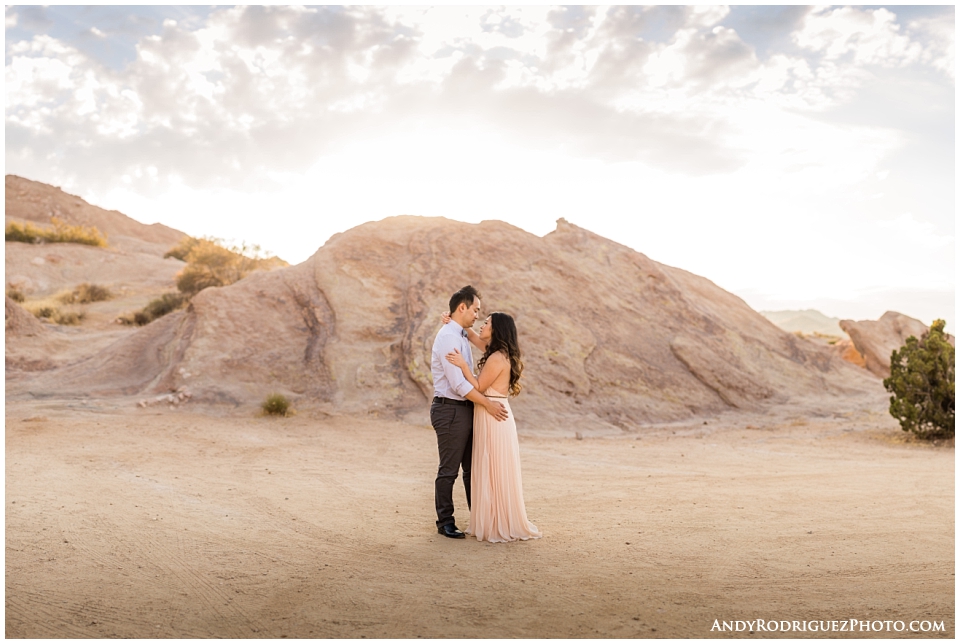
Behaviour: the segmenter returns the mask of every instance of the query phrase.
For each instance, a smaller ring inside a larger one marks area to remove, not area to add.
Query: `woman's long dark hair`
[[[516,325],[514,320],[510,315],[500,312],[494,312],[490,314],[491,336],[488,346],[478,364],[478,369],[482,369],[488,357],[499,351],[503,352],[508,358],[510,362],[510,377],[508,394],[512,396],[518,395],[522,387],[519,383],[523,368],[519,346]]]

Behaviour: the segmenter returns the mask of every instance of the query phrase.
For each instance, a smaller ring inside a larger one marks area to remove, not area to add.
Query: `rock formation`
[[[303,264],[253,275],[229,287],[202,290],[186,309],[137,330],[88,359],[7,386],[9,395],[154,395],[188,389],[194,402],[257,404],[273,390],[292,396],[295,406],[347,413],[425,414],[431,392],[430,349],[450,294],[467,283],[480,289],[484,312],[499,310],[515,315],[525,358],[525,388],[514,407],[528,418],[569,425],[581,418],[625,428],[736,409],[757,409],[801,397],[877,392],[877,381],[824,347],[782,331],[739,299],[702,277],[652,261],[644,255],[560,220],[555,231],[541,238],[499,221],[465,224],[444,219],[403,216],[365,224],[333,237]]]
[[[13,300],[7,296],[5,298],[5,335],[8,342],[15,338],[23,336],[35,336],[44,334],[46,330],[43,324],[33,315],[20,306]]]
[[[864,358],[866,368],[876,375],[886,379],[890,374],[890,360],[892,352],[901,347],[910,335],[919,339],[929,328],[920,321],[900,313],[889,310],[876,321],[865,320],[861,321],[845,320],[840,321],[841,328],[848,334],[856,349]],[[949,341],[954,344],[954,336],[947,334]]]
[[[860,367],[866,368],[866,363],[862,354],[858,351],[853,343],[849,338],[845,338],[832,345],[835,351],[839,354],[842,359],[847,361]]]
[[[52,186],[7,174],[5,189],[6,220],[48,225],[54,215],[68,223],[95,226],[107,235],[109,246],[105,248],[73,243],[37,243],[5,242],[5,283],[27,296],[26,306],[62,306],[55,298],[60,292],[72,290],[84,282],[107,288],[112,294],[110,300],[74,308],[82,309],[85,317],[82,327],[67,333],[53,325],[48,329],[56,339],[58,350],[41,351],[43,342],[18,340],[12,356],[9,341],[7,347],[7,365],[16,364],[49,365],[100,349],[109,338],[101,334],[94,339],[90,333],[96,330],[126,335],[114,322],[117,317],[140,309],[152,299],[175,289],[174,277],[186,264],[174,258],[163,259],[164,253],[185,235],[181,232],[162,225],[144,225],[118,212],[103,210]]]

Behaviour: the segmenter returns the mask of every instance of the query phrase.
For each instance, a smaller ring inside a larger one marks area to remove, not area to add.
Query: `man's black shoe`
[[[450,538],[461,539],[465,538],[465,534],[456,527],[455,524],[446,524],[438,528],[438,533],[445,536]]]

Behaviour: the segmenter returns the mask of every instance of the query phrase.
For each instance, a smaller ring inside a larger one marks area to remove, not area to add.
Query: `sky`
[[[551,232],[560,218],[629,246],[657,261],[704,276],[761,310],[815,308],[830,316],[868,320],[894,309],[928,323],[941,316],[953,331],[955,300],[955,19],[953,6],[692,6],[291,7],[287,6],[6,6],[5,19],[5,172],[45,182],[146,223],[160,222],[185,232],[253,243],[293,263],[307,259],[334,233],[397,214],[440,216],[462,221],[503,220],[540,236]]]

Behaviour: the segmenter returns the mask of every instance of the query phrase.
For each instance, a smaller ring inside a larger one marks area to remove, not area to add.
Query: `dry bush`
[[[24,293],[16,286],[12,285],[9,285],[6,291],[6,295],[11,299],[16,302],[21,303],[25,302],[26,298]]]
[[[65,311],[44,301],[40,301],[26,306],[25,308],[35,316],[40,319],[45,319],[51,322],[62,325],[79,325],[86,317],[85,312]]]
[[[114,296],[109,289],[98,285],[88,283],[84,283],[77,286],[71,291],[58,295],[57,298],[61,303],[68,304],[83,304],[109,300]]]
[[[184,262],[192,249],[199,243],[200,239],[189,236],[185,236],[173,247],[164,254],[164,258],[173,257]]]
[[[223,241],[215,238],[198,238],[188,237],[183,239],[166,253],[164,257],[173,257],[186,261],[187,265],[176,277],[177,288],[184,294],[191,297],[205,288],[231,285],[256,270],[268,270],[289,265],[288,263],[274,256],[263,256],[260,247],[243,244],[239,246],[226,246]]]
[[[289,400],[283,395],[278,393],[274,393],[267,396],[261,406],[264,414],[269,415],[288,416],[293,414],[293,410],[291,410]]]
[[[253,271],[288,266],[287,262],[273,256],[265,257],[258,246],[243,245],[227,247],[221,240],[214,238],[197,238],[187,236],[165,253],[164,257],[173,257],[187,262],[187,266],[175,277],[179,293],[168,293],[152,301],[140,311],[119,317],[116,321],[123,324],[142,326],[156,319],[186,306],[192,296],[204,289],[213,286],[225,286],[238,281]]]
[[[26,243],[41,243],[41,229],[29,223],[21,224],[14,222],[6,224],[5,233],[5,241],[21,242]]]
[[[58,309],[56,307],[40,303],[34,303],[36,304],[27,305],[25,308],[36,317],[42,319],[50,319]]]
[[[107,247],[107,238],[95,227],[89,227],[81,225],[71,225],[54,216],[51,220],[52,228],[40,227],[28,222],[21,224],[15,222],[7,223],[5,231],[5,240],[36,244],[47,243],[75,243],[100,247]]]
[[[50,319],[57,324],[66,325],[78,325],[86,318],[86,314],[84,312],[64,311],[57,308]]]
[[[143,326],[161,317],[179,309],[186,305],[189,300],[186,296],[180,293],[165,293],[159,298],[150,301],[144,308],[139,311],[119,317],[117,321],[122,324],[129,325]]]

